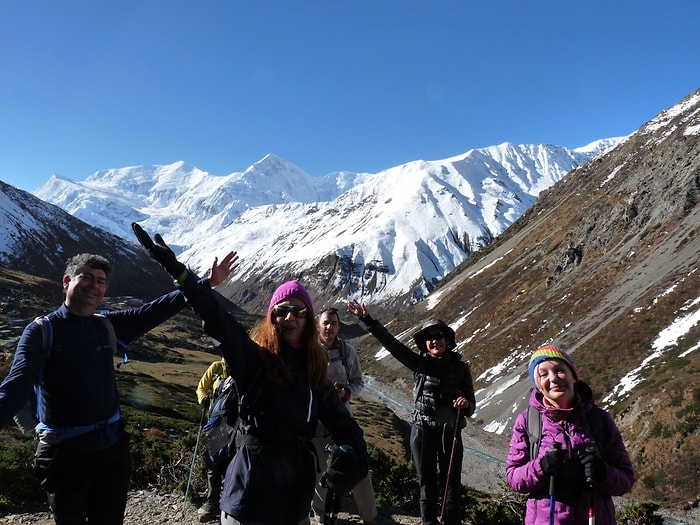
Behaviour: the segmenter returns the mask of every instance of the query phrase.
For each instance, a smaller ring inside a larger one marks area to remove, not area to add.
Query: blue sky
[[[56,173],[78,181],[101,169],[185,161],[218,176],[242,171],[268,153],[274,153],[315,176],[343,170],[372,173],[413,160],[437,160],[503,142],[555,144],[575,148],[600,138],[626,135],[700,87],[700,1],[576,1],[362,0],[269,0],[241,1],[127,0],[119,3],[90,0],[1,0],[0,5],[0,180],[31,192]]]

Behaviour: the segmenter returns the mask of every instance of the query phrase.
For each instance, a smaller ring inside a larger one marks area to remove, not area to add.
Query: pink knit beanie
[[[314,317],[314,311],[313,302],[308,292],[298,280],[291,280],[280,285],[274,292],[271,298],[268,310],[268,315],[275,305],[284,300],[290,297],[294,297],[300,299],[306,306],[309,310],[310,316]]]

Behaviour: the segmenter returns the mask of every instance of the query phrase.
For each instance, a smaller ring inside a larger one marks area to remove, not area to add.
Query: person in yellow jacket
[[[205,462],[207,466],[207,491],[206,500],[202,506],[197,510],[201,521],[207,521],[216,517],[220,514],[219,505],[220,496],[225,469],[217,468],[209,458],[209,454],[205,454]],[[198,384],[196,391],[198,402],[202,407],[203,411],[208,413],[214,393],[220,382],[229,375],[223,358],[212,363],[203,374]]]

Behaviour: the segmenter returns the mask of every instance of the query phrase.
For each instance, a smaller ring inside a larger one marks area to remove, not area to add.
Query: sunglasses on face
[[[427,334],[426,335],[426,341],[438,340],[443,339],[445,338],[445,334],[442,332],[435,332]]]
[[[306,318],[308,313],[308,309],[306,306],[288,305],[277,305],[273,307],[273,316],[278,317],[285,318],[291,312],[295,318]]]

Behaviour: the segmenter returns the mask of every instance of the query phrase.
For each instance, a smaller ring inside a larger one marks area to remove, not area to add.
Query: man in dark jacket
[[[44,328],[34,320],[24,329],[9,373],[0,386],[0,426],[7,424],[32,396],[36,384],[39,421],[35,429],[39,439],[33,468],[48,497],[49,504],[57,524],[68,525],[95,523],[102,525],[122,525],[130,477],[129,439],[121,414],[114,367],[115,340],[127,343],[150,330],[182,309],[186,304],[182,293],[174,291],[138,308],[104,313],[106,321],[96,312],[104,297],[112,268],[111,262],[99,255],[79,254],[68,260],[63,280],[65,300],[61,307],[47,316],[50,326]],[[114,336],[108,324],[114,327]]]

